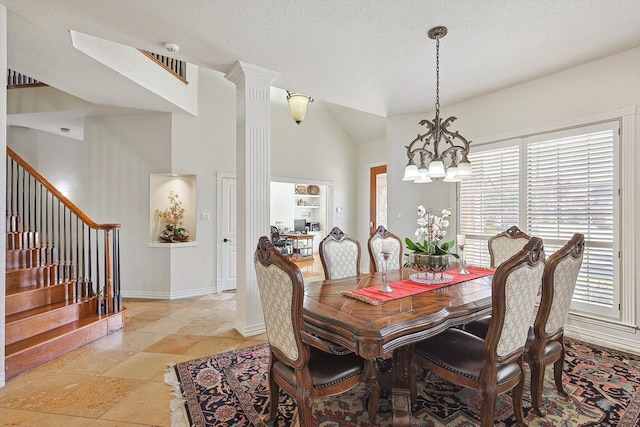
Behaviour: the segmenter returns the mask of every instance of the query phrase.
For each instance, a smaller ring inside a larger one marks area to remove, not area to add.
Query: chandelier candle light
[[[443,182],[460,182],[464,178],[472,174],[472,168],[468,158],[470,141],[468,141],[456,131],[454,132],[448,130],[449,125],[457,118],[452,116],[443,121],[440,117],[439,88],[439,51],[440,39],[447,34],[447,28],[443,26],[437,26],[428,31],[429,39],[436,39],[436,90],[435,117],[433,122],[425,119],[418,122],[422,126],[426,126],[427,130],[425,134],[420,134],[406,147],[408,160],[405,170],[403,181],[411,181],[415,183],[428,183],[435,179],[444,178]],[[419,167],[415,162],[415,156],[419,154]]]

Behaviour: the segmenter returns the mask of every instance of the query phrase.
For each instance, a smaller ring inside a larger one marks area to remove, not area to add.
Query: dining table
[[[393,414],[393,426],[411,426],[412,381],[411,362],[414,343],[437,334],[451,327],[459,326],[491,314],[492,270],[468,268],[469,275],[458,274],[455,270],[447,272],[448,283],[431,284],[438,281],[417,279],[413,270],[408,268],[388,272],[387,280],[392,292],[379,292],[383,282],[382,273],[372,273],[338,279],[306,282],[303,309],[305,331],[342,346],[365,359],[391,358],[391,399]]]

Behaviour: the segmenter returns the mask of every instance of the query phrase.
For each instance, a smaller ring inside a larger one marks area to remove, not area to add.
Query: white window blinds
[[[470,151],[469,158],[473,168],[473,176],[461,182],[459,202],[460,232],[466,235],[465,256],[468,264],[489,267],[490,259],[487,242],[490,237],[514,225],[519,224],[519,184],[520,140],[505,143],[493,144],[489,147],[480,147]]]
[[[543,239],[546,255],[550,255],[563,245],[577,232],[585,235],[586,249],[571,308],[593,314],[619,317],[618,248],[619,234],[618,203],[619,173],[618,160],[619,122],[609,122],[472,148],[469,156],[473,169],[473,175],[459,184],[459,232],[466,235],[465,256],[470,265],[488,266],[490,262],[487,245],[490,237],[515,225],[528,234]]]
[[[585,234],[586,248],[581,271],[573,298],[573,307],[586,310],[585,304],[593,306],[587,310],[613,315],[617,310],[617,304],[615,280],[615,266],[618,258],[614,256],[616,201],[617,183],[614,172],[615,153],[618,131],[618,123],[608,123],[525,139],[527,172],[526,181],[526,221],[528,234],[543,239],[547,256],[555,251],[577,232]]]

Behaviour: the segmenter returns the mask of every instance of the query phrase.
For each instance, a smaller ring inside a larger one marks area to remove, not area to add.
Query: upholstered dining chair
[[[390,242],[391,251],[388,260],[389,270],[402,269],[402,262],[403,248],[401,239],[397,236],[389,231],[383,226],[378,226],[375,232],[370,237],[368,241],[368,250],[370,257],[370,270],[374,273],[383,270],[385,261],[382,250],[383,243],[381,242],[386,241]]]
[[[544,253],[541,239],[532,237],[522,250],[498,267],[493,275],[492,288],[492,317],[485,340],[458,328],[450,328],[441,333],[415,344],[413,361],[417,364],[424,366],[443,379],[459,385],[479,391],[481,396],[481,427],[488,427],[493,425],[497,396],[512,389],[513,408],[518,426],[524,426],[522,400],[525,376],[523,354],[530,322],[544,270]]]
[[[545,416],[546,412],[542,400],[542,395],[546,366],[554,363],[554,380],[558,394],[563,397],[567,396],[562,384],[562,375],[565,356],[564,335],[564,330],[577,280],[582,263],[584,252],[584,234],[576,233],[563,247],[551,255],[546,262],[542,283],[542,295],[534,323],[529,329],[528,339],[525,348],[525,360],[530,367],[531,375],[531,391],[533,407],[538,416]],[[465,330],[479,337],[483,337],[487,334],[488,324],[486,318],[481,320],[465,325]]]
[[[360,264],[361,250],[359,242],[351,238],[347,235],[338,227],[334,227],[331,231],[319,244],[319,253],[324,272],[325,279],[337,279],[352,276],[360,275]]]
[[[254,262],[268,340],[271,352],[268,373],[270,392],[270,408],[267,422],[271,424],[277,413],[280,388],[293,397],[297,405],[301,427],[310,427],[314,425],[312,414],[314,399],[341,394],[350,390],[363,382],[367,383],[364,400],[368,400],[368,412],[371,422],[375,421],[379,396],[379,387],[377,381],[377,371],[372,360],[366,360],[352,353],[334,354],[332,344],[310,334],[304,330],[303,313],[304,283],[301,273],[297,266],[280,254],[267,237],[263,235],[259,240],[254,256]]]
[[[530,238],[527,234],[523,232],[516,226],[513,226],[508,229],[491,237],[488,241],[488,247],[490,255],[490,264],[491,268],[495,268],[521,250]]]

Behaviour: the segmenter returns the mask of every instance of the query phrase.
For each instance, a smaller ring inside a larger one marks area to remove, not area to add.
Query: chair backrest
[[[336,279],[346,277],[360,275],[359,263],[360,264],[361,251],[359,242],[351,238],[342,231],[339,227],[334,227],[329,234],[319,243],[319,252],[321,261],[326,279]]]
[[[534,237],[529,240],[525,247],[503,263],[499,265],[494,274],[492,286],[492,315],[485,342],[485,353],[490,361],[496,364],[515,355],[522,354],[526,343],[531,319],[541,284],[544,270],[544,252],[542,240]]]
[[[391,251],[387,260],[389,270],[402,269],[402,259],[403,251],[402,242],[400,238],[387,230],[384,226],[378,226],[375,232],[370,237],[368,241],[368,250],[370,257],[371,272],[375,272],[382,271],[384,267],[384,257],[382,251],[382,242],[387,241],[391,242]]]
[[[523,232],[516,226],[513,226],[505,231],[491,237],[488,241],[488,245],[491,261],[491,268],[495,268],[504,262],[522,249],[530,238],[531,237]]]
[[[267,336],[272,351],[277,359],[295,368],[302,366],[308,361],[309,350],[302,340],[303,318],[302,311],[304,291],[304,282],[300,271],[296,265],[283,257],[266,236],[261,236],[254,255],[254,263],[263,312]]]
[[[278,228],[274,226],[270,226],[271,238],[271,242],[274,243],[278,242],[280,239],[280,234]]]
[[[564,330],[577,280],[583,260],[585,240],[583,234],[576,233],[563,247],[550,256],[546,262],[542,283],[542,296],[534,324],[534,334],[541,338],[549,338]]]

